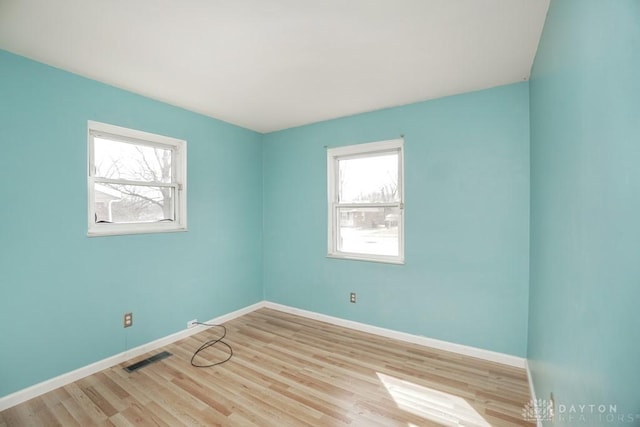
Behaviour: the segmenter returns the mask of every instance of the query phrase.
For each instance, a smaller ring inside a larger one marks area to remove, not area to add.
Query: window
[[[186,231],[186,141],[97,122],[88,121],[88,235],[92,236],[180,231]]]
[[[404,263],[403,222],[403,139],[398,139],[327,149],[328,191],[328,256],[332,257],[394,263]]]

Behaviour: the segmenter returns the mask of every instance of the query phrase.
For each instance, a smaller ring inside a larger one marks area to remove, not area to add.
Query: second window
[[[328,177],[328,196],[329,218],[328,255],[331,257],[397,263],[404,263],[404,241],[403,163],[403,139],[391,140],[329,149],[327,153]]]

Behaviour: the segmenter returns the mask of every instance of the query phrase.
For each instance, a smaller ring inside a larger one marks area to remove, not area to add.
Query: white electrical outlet
[[[124,314],[123,321],[124,328],[127,328],[132,326],[133,322],[133,317],[132,312],[130,312]]]
[[[196,326],[197,326],[197,319],[194,319],[187,322],[187,328],[192,328]]]

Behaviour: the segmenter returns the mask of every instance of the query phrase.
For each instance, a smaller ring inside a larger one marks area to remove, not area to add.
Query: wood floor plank
[[[64,406],[61,401],[52,401],[47,403],[47,404],[52,415],[51,420],[61,426],[69,427],[73,427],[75,426],[80,427],[80,424],[76,421],[68,410]]]
[[[189,364],[193,352],[205,342],[221,335],[221,329],[211,328],[148,354],[82,379],[0,413],[0,427],[31,426],[243,426],[277,427],[290,426],[372,427],[461,425],[483,427],[533,426],[521,418],[522,407],[530,399],[526,373],[522,369],[365,333],[269,309],[260,309],[226,323],[227,333],[225,341],[233,347],[233,358],[227,363],[209,368],[195,368]],[[124,367],[165,350],[173,355],[131,373],[124,371]],[[200,363],[213,363],[227,358],[228,350],[222,346],[203,351]]]

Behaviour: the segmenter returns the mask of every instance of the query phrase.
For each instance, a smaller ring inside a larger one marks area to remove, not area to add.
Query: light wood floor
[[[523,422],[521,415],[523,406],[529,399],[527,380],[524,370],[380,337],[267,309],[261,309],[226,323],[228,334],[226,341],[233,346],[234,356],[228,363],[211,368],[194,368],[189,363],[193,350],[215,336],[213,328],[129,362],[103,371],[4,411],[0,413],[0,426],[212,426],[417,426],[445,425],[494,426],[533,425]],[[171,352],[173,356],[128,374],[123,367],[163,350]],[[226,353],[211,348],[200,362],[220,360]]]

